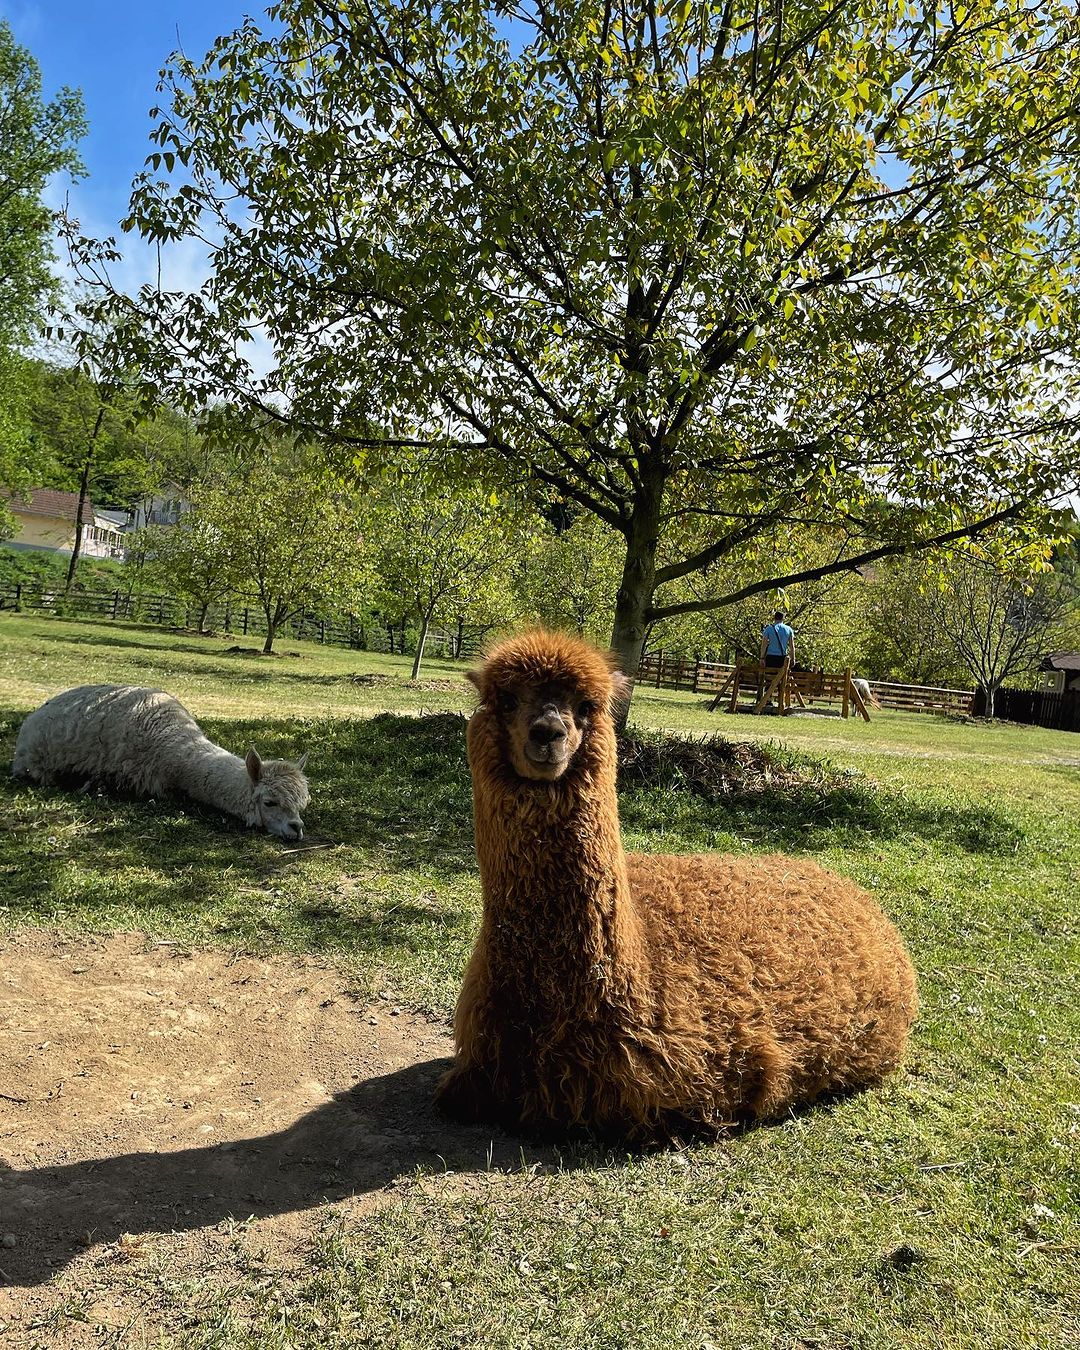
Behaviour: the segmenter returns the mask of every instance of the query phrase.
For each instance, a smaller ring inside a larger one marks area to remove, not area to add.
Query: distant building
[[[183,495],[180,489],[172,484],[166,484],[160,493],[136,504],[131,528],[135,530],[150,526],[169,526],[177,524],[184,513],[190,509],[190,503]]]
[[[1042,658],[1038,668],[1042,676],[1042,688],[1049,691],[1062,692],[1069,690],[1080,690],[1080,652],[1053,652]]]
[[[33,549],[68,554],[74,552],[79,494],[43,488],[20,493],[4,493],[5,501],[16,522],[16,532],[5,544],[16,549]],[[123,558],[124,528],[128,518],[126,513],[97,510],[88,498],[84,505],[81,550],[83,556],[101,558]]]

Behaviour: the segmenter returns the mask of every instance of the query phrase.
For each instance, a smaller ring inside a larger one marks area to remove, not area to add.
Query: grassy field
[[[908,1066],[882,1090],[714,1145],[636,1158],[580,1154],[556,1172],[479,1173],[468,1187],[418,1186],[364,1221],[327,1220],[312,1243],[305,1276],[271,1288],[258,1268],[189,1289],[175,1269],[156,1274],[193,1313],[174,1344],[189,1347],[441,1346],[1068,1347],[1080,1339],[1078,1172],[1080,1145],[1080,919],[1080,736],[887,712],[870,723],[709,715],[703,698],[640,689],[631,716],[637,728],[774,740],[777,763],[805,771],[803,785],[709,800],[677,777],[621,792],[627,844],[648,851],[806,852],[873,889],[904,932],[921,978],[923,1009]],[[243,831],[210,811],[0,787],[0,930],[38,924],[76,933],[127,930],[256,952],[318,952],[348,969],[362,988],[391,987],[412,1005],[448,1015],[479,913],[461,713],[471,705],[460,667],[433,661],[415,686],[402,659],[286,643],[274,659],[228,650],[231,642],[139,628],[0,615],[0,760],[9,759],[21,716],[60,688],[97,681],[156,684],[175,692],[221,744],[271,755],[309,752],[313,797],[304,852]]]

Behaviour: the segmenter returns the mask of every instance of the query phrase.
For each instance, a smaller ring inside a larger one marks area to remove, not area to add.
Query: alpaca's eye
[[[277,800],[269,799],[264,800],[264,806],[272,808],[277,807],[279,804]]]
[[[518,700],[512,693],[506,692],[501,692],[498,697],[498,705],[500,710],[507,713],[512,712],[518,707]]]
[[[584,719],[594,714],[597,709],[597,704],[591,700],[585,700],[578,705],[577,714],[579,718]]]

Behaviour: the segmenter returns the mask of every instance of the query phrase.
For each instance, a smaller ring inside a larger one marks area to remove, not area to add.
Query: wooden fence
[[[129,594],[120,590],[74,589],[66,595],[58,589],[24,583],[0,585],[0,611],[39,611],[61,616],[88,617],[191,630],[199,623],[203,607],[165,594]],[[379,622],[349,614],[322,615],[306,610],[294,616],[278,629],[277,638],[303,640],[362,650],[403,653],[410,644],[410,631],[400,624]],[[208,607],[205,617],[206,628],[241,638],[265,638],[266,626],[262,608],[241,596]],[[464,624],[456,629],[432,629],[427,636],[426,656],[470,659],[480,647],[482,634]]]
[[[642,658],[635,680],[637,685],[649,685],[653,687],[694,692],[715,692],[728,680],[735,667],[731,664],[667,654],[662,650],[648,653]]]
[[[1080,690],[1065,691],[1027,690],[999,689],[995,695],[994,716],[1000,719],[1057,730],[1080,731]],[[985,713],[985,697],[980,689],[975,701],[975,711],[979,716]]]
[[[738,663],[726,681],[717,691],[710,705],[712,711],[725,702],[728,712],[740,711],[740,702],[748,697],[749,703],[743,703],[742,710],[757,714],[775,701],[778,711],[784,715],[799,708],[808,709],[816,702],[839,705],[843,718],[855,715],[870,721],[870,713],[859,691],[854,685],[850,668],[840,672],[812,671],[796,671],[786,667],[766,667],[756,663]]]
[[[661,649],[647,654],[641,662],[636,681],[640,685],[699,693],[730,692],[730,681],[736,668],[733,664],[664,653]],[[974,692],[967,690],[870,680],[868,684],[882,707],[919,712],[969,714],[973,708]],[[828,702],[842,702],[842,675],[837,671],[827,680],[828,672],[794,671],[793,678],[806,698]]]
[[[946,687],[937,687],[868,680],[869,688],[883,707],[919,712],[968,714],[972,712],[975,695],[973,691]]]

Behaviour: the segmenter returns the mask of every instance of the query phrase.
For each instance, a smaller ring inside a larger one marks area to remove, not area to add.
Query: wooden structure
[[[724,695],[730,695],[736,666],[732,664],[672,654],[662,649],[645,654],[635,678],[637,685],[703,694],[722,695],[713,700],[712,708],[719,706]],[[883,708],[923,713],[970,714],[975,694],[970,690],[867,680],[873,694]],[[793,675],[805,702],[818,700],[842,703],[842,690],[835,684],[842,679],[842,672],[833,673],[798,671]],[[743,672],[752,672],[756,667],[750,662],[742,662]],[[747,674],[743,688],[749,692],[751,680]],[[819,678],[822,682],[819,692],[814,692]]]
[[[841,672],[793,671],[788,663],[778,667],[765,667],[759,664],[740,662],[718,690],[709,708],[715,710],[727,694],[729,713],[738,711],[741,698],[748,692],[752,700],[752,706],[745,710],[758,715],[774,700],[781,714],[791,712],[796,705],[804,709],[814,702],[839,703],[844,719],[854,714],[870,721],[870,712],[854,683],[850,667]]]
[[[647,685],[660,689],[686,690],[695,693],[712,693],[726,683],[735,667],[731,664],[677,655],[671,655],[661,649],[643,655],[634,681],[640,686]]]
[[[873,695],[877,698],[882,707],[924,713],[948,713],[960,715],[970,714],[973,710],[975,695],[973,691],[946,687],[924,686],[872,680],[868,683]]]

